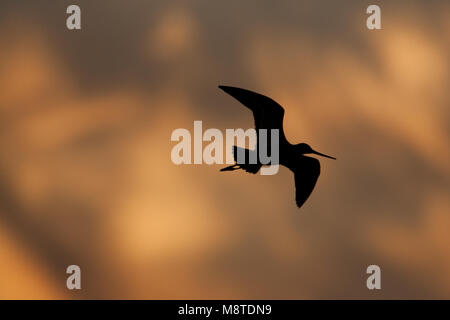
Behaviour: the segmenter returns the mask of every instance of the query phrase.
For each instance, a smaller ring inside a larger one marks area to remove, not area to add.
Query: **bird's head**
[[[300,143],[295,146],[296,150],[301,154],[314,154],[332,159],[337,160],[334,157],[323,154],[312,149],[308,144],[304,143]]]

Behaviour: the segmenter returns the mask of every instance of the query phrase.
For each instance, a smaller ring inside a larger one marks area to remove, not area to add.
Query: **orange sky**
[[[3,1],[0,5],[0,157],[0,298],[192,298],[338,298],[450,298],[449,228],[450,224],[449,107],[449,4],[444,1],[381,1],[383,30],[370,31],[365,28],[365,3],[321,1],[286,1],[276,5],[263,1],[210,2],[160,1],[98,1],[94,4],[81,0],[82,31],[65,30],[65,9],[70,1]],[[176,166],[170,160],[172,130],[179,128],[193,129],[193,120],[203,120],[203,128],[248,128],[254,124],[250,112],[216,87],[220,84],[239,86],[269,95],[285,107],[285,133],[291,143],[306,142],[321,152],[337,156],[337,161],[322,160],[322,173],[312,196],[300,210],[295,205],[293,175],[284,167],[274,176],[249,175],[243,172],[219,173],[220,165]],[[65,289],[65,267],[71,264],[81,265],[83,290],[74,294]],[[373,293],[365,287],[367,265],[378,264],[382,271],[382,291]]]

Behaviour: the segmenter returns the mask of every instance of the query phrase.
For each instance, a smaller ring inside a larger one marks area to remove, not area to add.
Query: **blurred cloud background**
[[[450,298],[450,168],[449,161],[450,111],[449,77],[450,5],[448,1],[162,1],[76,0],[82,11],[82,31],[66,30],[66,7],[74,1],[2,1],[0,7],[0,298],[138,298],[161,299],[262,298],[266,299],[337,298]],[[217,88],[218,83],[239,86],[269,95],[285,107],[285,133],[291,142],[307,142],[320,151],[337,156],[337,161],[322,160],[322,174],[312,195],[300,211],[295,204],[293,175],[284,167],[276,176],[219,173],[220,165],[176,166],[170,160],[172,130],[179,128],[193,129],[193,120],[203,120],[203,128],[247,128],[253,126],[252,113]],[[382,7],[382,31],[366,30],[366,6],[377,3]],[[67,265],[78,264],[82,271],[82,291],[74,292],[65,289]],[[366,290],[366,268],[375,263],[382,269],[382,291]]]

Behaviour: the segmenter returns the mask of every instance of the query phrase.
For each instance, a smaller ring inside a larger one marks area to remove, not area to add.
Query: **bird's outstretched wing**
[[[282,143],[286,141],[283,129],[284,108],[272,99],[268,97],[248,90],[235,87],[225,86],[221,85],[218,87],[236,99],[251,110],[253,114],[255,122],[255,126],[258,134],[259,129],[279,129],[279,142]]]
[[[305,156],[301,156],[296,162],[294,166],[288,168],[294,173],[296,193],[296,202],[298,207],[300,208],[308,198],[312,192],[315,186],[317,180],[320,174],[320,163],[317,159],[310,157]]]

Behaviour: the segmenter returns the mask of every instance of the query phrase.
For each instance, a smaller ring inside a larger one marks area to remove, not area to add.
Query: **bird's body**
[[[284,108],[270,98],[260,94],[240,88],[225,86],[218,87],[234,97],[253,112],[257,136],[257,145],[258,149],[261,141],[259,138],[259,129],[275,129],[279,130],[279,164],[289,168],[294,174],[296,190],[296,202],[298,207],[301,207],[308,198],[314,188],[320,172],[320,164],[318,160],[314,158],[304,155],[310,153],[319,155],[334,159],[334,158],[320,153],[313,150],[309,145],[302,143],[295,145],[289,143],[285,136],[283,128]],[[236,164],[222,169],[220,171],[228,171],[241,169],[254,174],[258,172],[262,166],[261,162],[253,163],[241,163],[237,162],[237,151],[242,148],[234,146],[233,153]],[[249,155],[256,151],[245,149],[245,159],[249,159]],[[267,150],[271,151],[270,139],[267,139]]]

